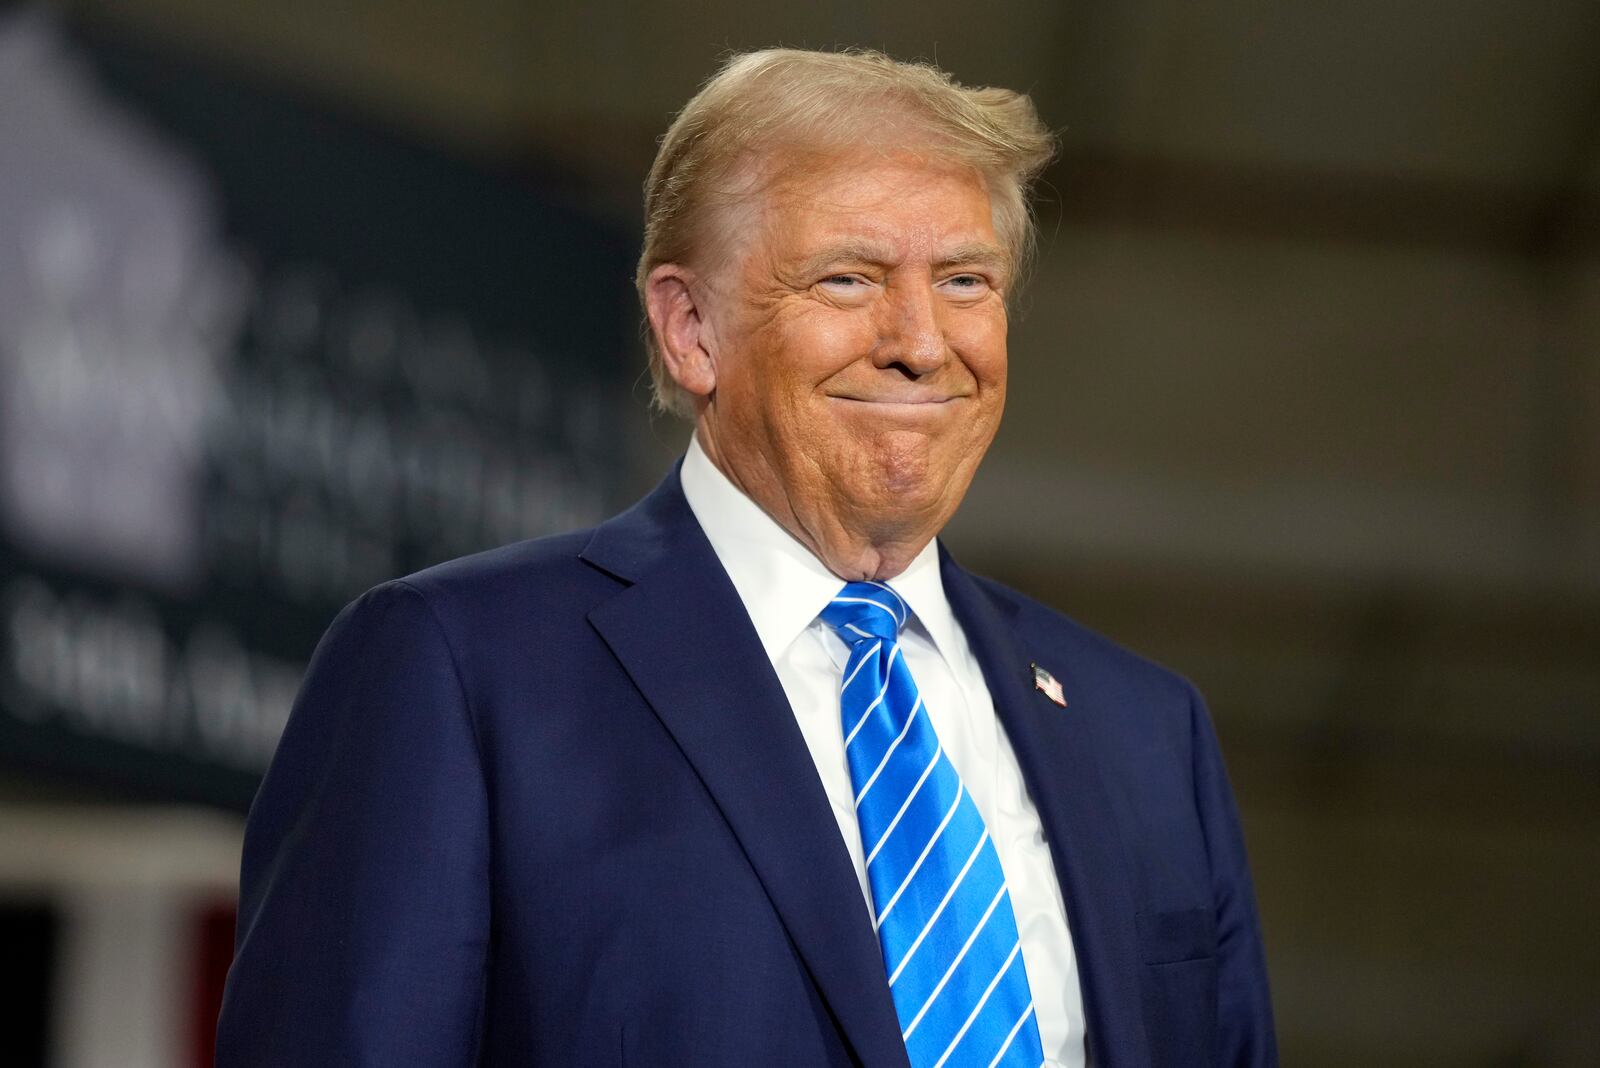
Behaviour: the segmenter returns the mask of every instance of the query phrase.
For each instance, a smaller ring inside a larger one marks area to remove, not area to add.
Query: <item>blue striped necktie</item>
[[[842,726],[880,945],[897,1014],[913,1068],[1040,1066],[1043,1056],[1009,894],[996,850],[981,816],[936,735],[899,645],[899,631],[909,615],[906,603],[886,585],[869,582],[849,582],[820,615],[850,647],[841,690]]]

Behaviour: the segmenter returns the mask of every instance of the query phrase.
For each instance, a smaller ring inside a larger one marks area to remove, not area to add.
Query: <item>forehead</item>
[[[771,252],[804,252],[817,245],[844,240],[876,240],[906,253],[950,243],[997,245],[989,185],[982,174],[970,166],[918,152],[858,149],[826,152],[789,152],[769,159],[755,199],[757,232]]]

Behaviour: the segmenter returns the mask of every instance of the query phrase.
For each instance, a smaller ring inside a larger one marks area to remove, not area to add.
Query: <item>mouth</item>
[[[830,395],[830,399],[852,405],[885,410],[922,410],[933,411],[966,399],[965,395],[950,395],[916,394],[912,395],[887,396],[879,397],[874,396]]]

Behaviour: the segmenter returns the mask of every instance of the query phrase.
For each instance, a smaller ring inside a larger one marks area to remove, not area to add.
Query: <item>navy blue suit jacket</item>
[[[860,888],[795,718],[734,589],[685,501],[675,472],[637,507],[591,531],[526,542],[436,567],[371,591],[344,610],[321,643],[251,814],[245,840],[237,950],[218,1033],[219,1066],[848,1066],[904,1068],[907,1060]],[[1275,1064],[1274,1042],[1256,911],[1233,801],[1206,710],[1190,685],[1016,593],[967,573],[943,555],[943,584],[980,663],[1050,841],[1081,971],[1090,1047],[1097,1068]],[[1069,705],[1061,709],[1032,686],[1033,661],[1060,679]]]

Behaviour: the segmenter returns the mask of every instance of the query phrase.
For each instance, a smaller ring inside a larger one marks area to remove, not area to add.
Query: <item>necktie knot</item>
[[[908,606],[902,598],[885,584],[873,582],[852,582],[846,584],[822,612],[821,617],[849,646],[868,640],[891,642],[897,639],[900,628],[908,618]]]

